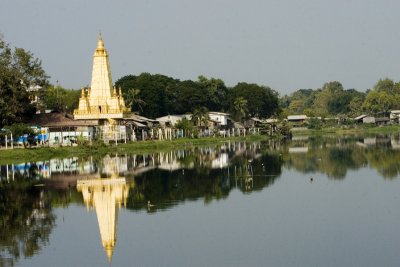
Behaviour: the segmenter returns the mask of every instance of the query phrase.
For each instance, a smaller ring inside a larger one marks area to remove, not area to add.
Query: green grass
[[[217,137],[208,137],[195,139],[187,138],[159,141],[142,141],[124,144],[113,145],[115,144],[105,145],[99,144],[91,146],[63,147],[52,147],[19,148],[4,150],[5,149],[0,150],[0,165],[14,163],[30,162],[47,160],[53,158],[82,157],[88,156],[90,155],[103,156],[110,153],[119,153],[136,154],[153,153],[161,151],[168,151],[187,147],[212,145],[222,143],[229,140],[242,141],[260,141],[270,138],[267,136],[254,135],[243,137],[231,137],[227,138]]]

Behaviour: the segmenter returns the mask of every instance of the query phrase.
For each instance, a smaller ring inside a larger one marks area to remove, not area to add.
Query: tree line
[[[363,92],[352,89],[345,89],[339,81],[326,82],[321,88],[313,89],[300,89],[289,95],[279,96],[278,92],[265,85],[259,85],[254,83],[240,82],[234,86],[227,86],[222,79],[199,76],[197,80],[181,80],[159,74],[143,73],[139,75],[127,75],[120,78],[115,83],[117,87],[121,87],[126,103],[135,113],[151,118],[155,118],[166,115],[192,113],[196,111],[216,111],[230,113],[235,120],[240,121],[252,117],[266,118],[271,117],[284,117],[295,114],[304,114],[311,117],[319,116],[324,117],[343,115],[344,116],[357,116],[363,113],[374,115],[388,116],[389,111],[393,109],[400,109],[400,82],[395,82],[389,78],[381,79],[370,89]],[[70,113],[77,107],[80,95],[80,90],[67,89],[57,85],[50,85],[49,77],[41,66],[41,61],[30,52],[22,48],[12,48],[0,34],[0,128],[9,125],[26,121],[38,110],[55,109]],[[31,103],[34,94],[39,97],[40,101],[36,103]],[[40,86],[39,91],[32,92],[28,89],[34,86]]]
[[[320,116],[323,117],[336,116],[340,115],[354,117],[364,114],[379,116],[388,116],[391,110],[396,109],[400,109],[400,82],[395,83],[392,79],[387,78],[379,80],[371,89],[361,92],[354,89],[345,89],[340,82],[336,81],[325,83],[321,88],[315,89],[300,89],[289,95],[286,95],[280,98],[280,104],[283,116],[293,114],[304,114],[310,117]]]
[[[211,78],[207,78],[203,76],[199,76],[197,81],[188,80],[182,81],[178,79],[158,74],[143,73],[137,76],[133,75],[128,75],[121,78],[116,81],[116,86],[121,88],[127,105],[132,107],[132,110],[137,112],[141,115],[152,118],[156,118],[164,115],[192,113],[196,110],[204,108],[210,111],[228,112],[232,114],[235,118],[239,120],[249,116],[264,117],[270,117],[279,113],[279,104],[278,93],[267,86],[258,85],[253,83],[240,82],[233,87],[227,87],[221,79]]]

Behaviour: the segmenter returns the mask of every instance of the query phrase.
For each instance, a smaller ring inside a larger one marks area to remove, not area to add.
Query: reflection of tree
[[[241,179],[240,174],[244,176],[251,174],[245,171],[251,165],[253,175],[252,186],[253,191],[261,190],[267,186],[271,185],[281,173],[282,159],[276,154],[269,154],[267,153],[249,163],[249,158],[243,155],[236,156],[232,161],[230,167],[219,169],[212,169],[205,165],[201,165],[196,162],[193,164],[197,167],[193,169],[182,169],[174,171],[165,171],[158,169],[152,170],[134,178],[136,186],[129,195],[127,207],[131,209],[141,209],[146,208],[147,200],[156,205],[157,209],[166,209],[182,201],[193,200],[203,198],[205,203],[209,203],[213,200],[218,200],[226,198],[231,190],[237,187],[240,191],[247,192],[246,188],[238,186],[236,179]],[[235,166],[237,171],[235,178]]]
[[[376,169],[383,177],[388,178],[393,178],[397,177],[400,173],[400,151],[395,150],[391,150],[381,147],[373,149],[365,151],[365,156],[368,160],[370,166]]]
[[[311,140],[308,145],[309,149],[307,153],[294,154],[286,153],[284,155],[286,166],[305,173],[320,172],[327,174],[329,178],[342,179],[346,176],[347,170],[354,169],[358,169],[368,164],[379,172],[384,178],[394,178],[400,174],[400,166],[398,163],[400,160],[400,151],[390,148],[390,138],[387,144],[387,137],[380,137],[376,139],[376,144],[372,145],[357,146],[354,139],[349,138],[337,139],[323,139]]]
[[[289,168],[294,168],[299,171],[306,173],[321,172],[327,174],[328,177],[335,179],[343,179],[346,175],[348,169],[357,169],[363,166],[366,161],[362,149],[358,148],[354,145],[336,146],[325,146],[314,149],[310,149],[307,153],[291,154],[287,155],[287,159],[285,163]]]
[[[0,212],[1,216],[0,225],[1,229],[0,234],[0,266],[13,266],[20,257],[30,257],[37,253],[43,246],[47,245],[51,231],[55,224],[55,216],[52,214],[46,192],[32,186],[32,182],[25,181],[17,181],[10,184],[4,183],[0,184]]]

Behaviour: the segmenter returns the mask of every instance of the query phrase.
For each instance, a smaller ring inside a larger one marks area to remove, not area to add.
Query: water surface
[[[175,266],[397,266],[400,258],[397,248],[400,243],[400,211],[397,206],[400,202],[399,165],[400,155],[398,136],[323,138],[297,138],[287,143],[266,142],[262,143],[230,143],[206,147],[189,147],[181,150],[143,155],[128,154],[97,157],[58,159],[41,162],[17,163],[0,167],[1,228],[0,233],[0,266]]]

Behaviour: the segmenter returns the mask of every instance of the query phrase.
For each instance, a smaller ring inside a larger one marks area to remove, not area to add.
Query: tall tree
[[[250,84],[243,82],[241,82],[227,92],[229,92],[229,103],[231,111],[234,112],[234,102],[237,97],[241,97],[247,100],[248,115],[251,116],[264,117],[268,117],[273,115],[279,113],[279,109],[278,96],[277,92],[268,87],[255,84]]]
[[[208,98],[207,105],[208,109],[214,111],[224,111],[227,107],[227,88],[224,83],[221,79],[213,78],[209,79],[202,75],[198,77],[198,83],[204,88]]]
[[[143,108],[146,104],[140,97],[140,89],[130,88],[126,91],[125,95],[127,96],[125,98],[126,104],[129,108],[130,106],[133,112],[135,109],[141,111],[139,112],[143,112]]]
[[[20,122],[35,113],[35,107],[30,103],[29,94],[27,90],[30,86],[38,85],[39,86],[46,86],[48,83],[48,77],[42,68],[40,60],[34,57],[32,53],[21,48],[16,48],[12,49],[9,44],[4,41],[2,36],[0,36],[0,128],[5,125],[9,125],[16,122]]]
[[[74,109],[78,106],[79,100],[81,94],[81,90],[66,89],[60,86],[49,85],[46,89],[41,97],[42,97],[42,105],[41,109],[60,110],[68,113],[72,113]]]
[[[392,108],[398,100],[398,97],[394,97],[389,94],[385,91],[380,91],[374,90],[370,92],[369,92],[364,102],[363,107],[364,109],[368,111],[374,115],[378,115],[380,114],[384,116],[388,116]]]
[[[136,97],[142,100],[147,104],[142,106],[143,111],[139,110],[139,114],[149,117],[154,118],[162,116],[168,114],[168,107],[174,105],[169,105],[168,102],[169,95],[168,94],[168,88],[174,87],[178,80],[173,79],[173,78],[158,74],[153,75],[148,73],[143,73],[138,76],[132,75],[128,75],[121,78],[116,81],[116,86],[122,88],[122,92],[125,99],[129,99],[128,93],[131,88],[139,89],[139,92]]]
[[[201,107],[193,110],[191,121],[197,126],[207,126],[207,125],[209,118],[208,112],[207,108],[203,107]]]
[[[233,108],[236,119],[240,120],[243,118],[245,118],[248,112],[247,104],[247,100],[243,97],[238,97],[234,100],[234,104]]]

